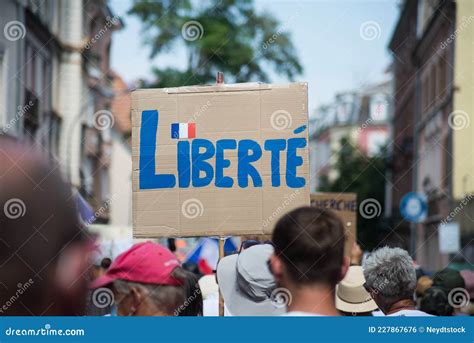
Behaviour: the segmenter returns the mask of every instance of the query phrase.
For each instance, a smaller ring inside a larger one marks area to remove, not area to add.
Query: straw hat
[[[350,266],[345,278],[336,286],[336,308],[342,312],[357,313],[370,312],[376,310],[378,307],[364,287],[365,280],[361,266]]]

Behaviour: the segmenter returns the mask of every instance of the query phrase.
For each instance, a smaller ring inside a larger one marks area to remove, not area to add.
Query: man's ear
[[[341,268],[341,274],[339,278],[339,281],[343,280],[349,268],[350,264],[350,258],[348,256],[344,256],[343,258],[343,262]]]
[[[281,280],[283,272],[283,265],[281,259],[274,253],[273,253],[270,258],[270,265],[271,271],[274,277],[277,281]]]
[[[141,304],[145,301],[145,296],[142,291],[142,290],[134,286],[130,288],[130,294],[132,301],[132,311],[130,311],[134,314],[139,307],[140,309]]]

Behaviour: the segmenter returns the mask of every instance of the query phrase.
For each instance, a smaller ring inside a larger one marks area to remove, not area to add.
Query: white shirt
[[[386,315],[389,316],[417,316],[421,317],[428,316],[433,316],[431,315],[419,310],[401,310],[394,313]]]
[[[298,311],[291,311],[281,315],[284,316],[322,316],[321,314],[313,313]]]
[[[218,292],[216,292],[208,295],[203,301],[203,316],[219,316],[219,296]],[[224,316],[232,316],[225,305],[224,303]]]
[[[372,312],[372,316],[385,316],[385,314],[380,310],[376,310]]]

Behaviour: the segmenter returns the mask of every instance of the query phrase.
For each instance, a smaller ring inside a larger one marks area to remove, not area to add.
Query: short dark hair
[[[203,316],[203,299],[201,290],[199,285],[199,281],[197,277],[194,273],[185,270],[186,276],[183,286],[185,290],[186,294],[186,298],[183,304],[175,311],[175,315],[182,316]]]
[[[286,214],[278,221],[274,230],[272,239],[275,246],[275,252],[282,260],[286,268],[289,277],[292,282],[299,284],[309,284],[320,283],[335,286],[339,281],[343,261],[345,237],[343,224],[340,218],[330,210],[311,207],[301,207]]]

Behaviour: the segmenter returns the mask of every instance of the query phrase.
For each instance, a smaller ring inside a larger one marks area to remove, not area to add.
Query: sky
[[[399,1],[395,0],[283,0],[255,0],[256,10],[272,13],[281,23],[281,27],[290,32],[297,54],[304,69],[303,74],[296,77],[294,81],[308,81],[310,115],[320,105],[330,103],[338,92],[358,89],[365,85],[385,79],[384,73],[391,63],[391,56],[387,47],[399,15]],[[126,14],[131,5],[130,0],[111,0],[110,5],[114,13],[122,18],[125,24],[122,30],[114,33],[111,57],[112,68],[128,82],[141,78],[152,80],[154,76],[151,72],[152,67],[183,67],[186,63],[186,56],[182,48],[178,47],[169,53],[150,59],[150,48],[144,44],[141,23],[137,18]],[[272,73],[271,82],[284,83],[289,81]]]

